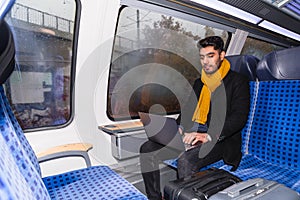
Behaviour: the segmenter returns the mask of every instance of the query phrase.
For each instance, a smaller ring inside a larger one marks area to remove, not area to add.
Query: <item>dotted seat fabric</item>
[[[20,200],[18,199],[27,200],[31,200],[35,198],[30,188],[15,162],[14,158],[13,157],[10,152],[9,148],[6,144],[6,143],[4,139],[1,134],[0,137],[0,190],[0,199],[3,200]],[[0,124],[1,130],[2,132],[2,129],[3,123],[7,123],[1,118],[0,120]]]
[[[6,105],[4,104],[2,96],[0,96],[0,119],[1,123],[0,125],[1,135],[3,138],[10,151],[10,153],[14,159],[15,163],[19,170],[32,192],[35,199],[47,200],[50,199],[48,193],[39,173],[36,170],[36,169],[29,158],[26,151],[24,150],[16,133],[12,123],[9,117],[6,109]]]
[[[22,147],[25,151],[30,160],[37,171],[41,176],[41,171],[40,166],[38,162],[37,158],[32,148],[26,138],[18,122],[13,113],[10,105],[7,99],[2,86],[0,86],[0,93],[3,103],[4,108],[5,106],[6,112],[10,120],[15,131],[15,133],[19,140]]]
[[[282,81],[260,81],[258,86],[258,92],[255,110],[252,122],[247,149],[247,154],[243,156],[242,160],[238,168],[235,172],[231,172],[244,180],[259,177],[279,182],[291,188],[300,193],[300,163],[299,159],[300,133],[300,80],[286,80]],[[230,166],[225,165],[221,167],[216,162],[215,166],[226,170],[230,170]]]
[[[132,185],[115,172],[106,166],[96,166],[83,169],[77,170],[53,176],[42,178],[45,184],[51,198],[56,200],[61,199],[61,200],[76,199],[83,199],[120,200],[146,200],[147,198],[141,193]]]
[[[250,136],[250,141],[248,146],[249,154],[252,154],[267,162],[276,164],[288,168],[298,170],[300,169],[300,152],[299,154],[300,146],[300,80],[286,80],[282,81],[259,81],[259,91],[256,106],[255,114],[252,125]]]
[[[236,171],[230,171],[231,166],[227,165],[220,166],[221,162],[219,162],[208,167],[215,167],[226,170],[242,179],[242,180],[246,180],[259,177],[264,178],[268,180],[272,180],[285,185],[290,188],[300,193],[300,170],[293,169],[285,167],[272,163],[264,161],[257,157],[258,156],[248,154],[243,156],[241,163]]]

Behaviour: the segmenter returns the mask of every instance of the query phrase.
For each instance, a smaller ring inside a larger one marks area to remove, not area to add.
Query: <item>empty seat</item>
[[[257,72],[257,76],[259,80],[257,87],[257,98],[251,122],[251,127],[248,131],[249,135],[246,147],[248,152],[243,157],[238,169],[233,173],[244,180],[254,178],[260,177],[276,181],[286,185],[300,193],[300,156],[299,152],[300,130],[300,78],[299,74],[300,70],[300,57],[296,55],[299,53],[300,47],[290,49],[273,52],[267,55],[258,63]],[[229,170],[230,166],[224,165],[221,167],[219,162],[217,166],[224,169]]]
[[[299,60],[300,46],[296,47],[283,50],[278,51],[274,51],[268,54],[262,58],[257,67],[257,71],[256,71],[258,79],[261,81],[276,80],[283,80],[300,79]]]
[[[0,137],[0,199],[19,200],[17,199],[32,200],[39,199],[43,200],[54,199],[107,199],[137,199],[146,200],[147,198],[131,184],[107,166],[95,166],[68,172],[52,176],[41,178],[40,168],[37,158],[34,153],[21,128],[15,118],[7,99],[2,85],[0,85],[0,128],[1,132]],[[0,83],[3,84],[10,75],[14,67],[14,47],[13,38],[8,25],[4,22],[0,23],[0,31],[1,35],[0,40]]]

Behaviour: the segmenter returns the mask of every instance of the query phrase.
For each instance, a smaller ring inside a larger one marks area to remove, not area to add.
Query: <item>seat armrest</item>
[[[58,146],[48,149],[45,151],[38,153],[37,152],[37,156],[39,163],[51,160],[65,157],[78,156],[83,157],[86,163],[87,167],[89,167],[91,166],[91,162],[87,152],[91,149],[93,148],[92,144],[86,143],[71,143],[73,144],[69,144]]]

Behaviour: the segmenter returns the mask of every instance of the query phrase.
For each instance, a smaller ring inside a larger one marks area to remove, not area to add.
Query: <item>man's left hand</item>
[[[192,132],[190,133],[185,133],[183,140],[183,142],[189,144],[194,145],[199,142],[204,143],[208,142],[210,137],[207,133],[200,133],[196,132]]]

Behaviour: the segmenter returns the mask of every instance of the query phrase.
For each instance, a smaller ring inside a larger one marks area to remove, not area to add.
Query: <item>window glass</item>
[[[270,43],[264,42],[264,41],[249,37],[246,40],[246,41],[241,52],[241,54],[245,55],[247,54],[255,56],[260,59],[265,55],[271,52],[276,50],[280,50],[284,48],[285,47],[280,46]]]
[[[198,40],[211,35],[218,35],[222,37],[226,43],[228,36],[228,32],[200,23],[196,23],[176,17],[147,10],[130,7],[126,7],[121,10],[115,38],[110,73],[108,96],[108,103],[107,112],[109,117],[113,120],[136,118],[139,111],[161,114],[169,114],[178,113],[185,102],[192,89],[195,79],[199,77],[200,68],[199,57],[199,52],[196,46]]]
[[[76,2],[71,0],[66,0],[62,1],[56,0],[16,0],[16,2],[6,17],[6,20],[10,26],[13,32],[16,49],[16,65],[15,70],[8,81],[5,84],[5,89],[10,102],[12,103],[15,114],[23,129],[29,129],[62,125],[70,119],[71,112],[70,112],[72,69],[72,64],[74,33],[74,26],[76,7]]]

